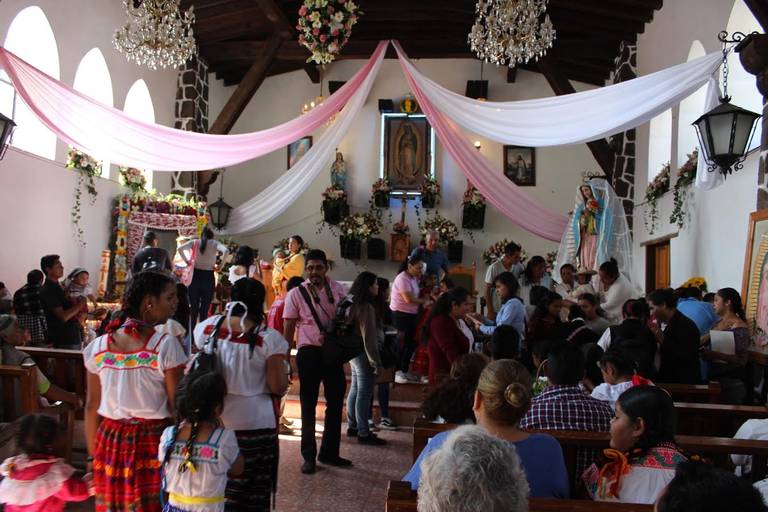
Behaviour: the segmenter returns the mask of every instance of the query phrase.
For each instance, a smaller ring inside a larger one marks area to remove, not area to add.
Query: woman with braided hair
[[[473,410],[478,424],[489,434],[505,441],[514,446],[526,475],[530,489],[530,497],[541,498],[569,498],[568,476],[561,447],[555,439],[547,434],[525,432],[519,428],[520,420],[529,408],[533,396],[531,388],[531,375],[522,364],[514,360],[502,359],[490,363],[482,371],[474,396]],[[418,488],[422,463],[429,454],[437,450],[448,438],[450,431],[444,431],[432,438],[421,454],[412,468],[402,480],[410,482],[414,490]]]
[[[157,447],[163,430],[171,421],[176,390],[188,358],[176,337],[156,332],[155,326],[165,323],[175,312],[178,302],[176,285],[170,277],[160,272],[146,271],[134,275],[128,285],[121,314],[108,333],[92,341],[83,351],[84,364],[87,370],[87,394],[85,420],[87,447],[92,458],[97,512],[129,511],[136,512],[155,512],[160,510],[161,464],[157,457]]]
[[[220,419],[227,390],[225,379],[219,372],[193,371],[182,380],[176,395],[177,423],[164,431],[159,444],[158,458],[162,461],[165,478],[165,490],[168,494],[168,500],[164,512],[222,512],[225,508],[225,490],[229,476],[239,476],[243,471],[245,463],[234,432],[224,427]]]

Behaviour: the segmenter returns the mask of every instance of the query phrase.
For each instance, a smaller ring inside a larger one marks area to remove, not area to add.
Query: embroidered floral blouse
[[[98,411],[100,416],[116,420],[133,418],[154,419],[170,418],[167,393],[165,387],[165,371],[185,365],[188,359],[178,338],[156,332],[148,341],[142,349],[131,352],[122,352],[111,349],[109,345],[110,335],[102,336],[92,341],[83,351],[84,363],[87,370],[99,376],[101,387],[101,399]]]

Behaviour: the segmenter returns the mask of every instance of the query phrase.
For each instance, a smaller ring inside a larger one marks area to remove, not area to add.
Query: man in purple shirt
[[[316,459],[321,463],[334,466],[350,466],[352,462],[339,456],[343,402],[346,386],[343,364],[328,366],[323,361],[322,355],[323,333],[317,323],[302,290],[311,303],[322,325],[323,330],[330,328],[338,306],[346,295],[342,286],[326,276],[328,265],[325,253],[320,250],[310,250],[305,257],[305,272],[308,278],[305,282],[290,291],[286,296],[283,316],[284,320],[284,337],[290,342],[296,334],[297,362],[299,376],[302,425],[301,453],[304,460],[301,470],[303,474],[314,474],[316,467]],[[315,438],[316,407],[317,407],[320,383],[323,384],[326,403],[325,421],[320,450],[318,454]]]

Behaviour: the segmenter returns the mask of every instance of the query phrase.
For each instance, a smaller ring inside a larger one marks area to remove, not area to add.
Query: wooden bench
[[[748,419],[768,419],[768,407],[760,406],[731,405],[711,403],[697,403],[675,402],[675,406],[678,416],[678,432],[693,435],[708,435],[726,437],[733,437],[740,426]]]
[[[706,403],[720,403],[722,390],[720,382],[712,381],[705,385],[676,384],[668,383],[654,383],[659,387],[663,389],[669,393],[673,400],[681,402]]]
[[[531,498],[529,502],[529,512],[649,512],[653,511],[653,505],[630,504],[601,502],[594,502],[590,500],[566,500]],[[417,512],[417,491],[412,491],[408,482],[390,481],[388,485],[386,503],[386,512]]]
[[[25,346],[20,349],[28,354],[52,383],[63,389],[74,392],[85,403],[86,399],[87,375],[84,365],[83,355],[81,351],[75,350],[35,347],[29,347]]]
[[[693,455],[698,455],[711,459],[717,466],[730,469],[732,466],[729,455],[734,454],[752,455],[753,464],[752,481],[757,481],[764,478],[768,469],[768,441],[744,440],[721,437],[678,435],[676,439],[678,445],[687,453]],[[576,452],[578,448],[592,448],[601,450],[609,447],[610,437],[608,433],[596,432],[564,431],[538,431],[552,435],[561,445],[571,481],[576,481]],[[441,432],[452,429],[459,426],[454,424],[435,424],[419,420],[414,423],[413,440],[413,461],[417,459],[429,439]]]
[[[54,405],[46,407],[41,406],[37,380],[37,369],[35,365],[28,364],[19,366],[12,366],[0,365],[0,382],[2,386],[3,408],[1,421],[10,423],[15,422],[27,414],[40,413],[57,416],[60,427],[64,433],[63,457],[71,462],[74,431],[74,411],[65,405]]]

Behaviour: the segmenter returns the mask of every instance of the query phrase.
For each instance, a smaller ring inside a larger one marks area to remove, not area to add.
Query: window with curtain
[[[56,79],[60,78],[59,54],[55,37],[50,24],[42,9],[36,6],[30,6],[20,11],[10,24],[4,43],[6,49]],[[5,115],[13,118],[17,125],[11,141],[11,145],[28,152],[53,160],[56,152],[56,135],[43,125],[15,92],[6,73],[3,70],[0,74],[0,108]]]
[[[680,103],[679,111],[677,165],[679,167],[685,163],[688,155],[699,145],[698,138],[692,123],[702,115],[706,100],[707,85],[705,85]],[[689,61],[705,56],[705,49],[700,41],[696,40],[691,45],[687,61]]]
[[[664,165],[670,162],[671,157],[672,113],[671,109],[658,115],[650,121],[649,138],[648,165],[648,181],[651,182],[661,171]]]
[[[127,94],[123,111],[127,115],[133,118],[144,122],[155,123],[155,116],[153,104],[148,88],[143,79],[139,79],[132,85]],[[153,174],[152,170],[144,169],[142,171],[146,177],[147,183],[146,187],[149,191],[153,185]]]
[[[98,48],[93,48],[83,57],[78,66],[75,76],[73,85],[74,89],[86,95],[99,102],[109,106],[113,106],[113,92],[111,78],[106,62],[102,53]],[[99,160],[102,160],[102,167],[101,176],[109,179],[110,173],[110,163],[100,155],[96,154],[92,156]]]
[[[739,55],[735,52],[731,52],[728,57],[729,74],[728,81],[729,94],[732,98],[733,104],[754,112],[763,113],[763,99],[755,85],[755,77],[747,72],[740,63]],[[738,31],[748,34],[754,31],[762,33],[762,28],[743,0],[735,0],[727,25],[727,31],[731,34]],[[762,123],[758,122],[749,149],[753,149],[760,146]]]

